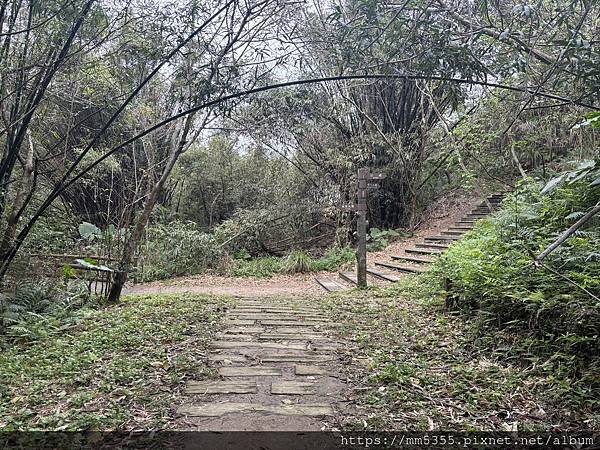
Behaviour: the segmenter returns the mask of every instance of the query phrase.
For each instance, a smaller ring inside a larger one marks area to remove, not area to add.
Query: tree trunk
[[[20,217],[30,198],[30,194],[33,189],[34,167],[34,147],[30,137],[29,139],[29,150],[26,157],[25,164],[23,168],[23,175],[16,194],[10,213],[7,218],[7,222],[0,246],[0,259],[4,260],[6,255],[12,244],[15,235],[18,222]]]
[[[163,171],[158,181],[153,185],[149,194],[146,199],[143,209],[135,224],[131,234],[124,246],[123,251],[117,272],[114,277],[113,281],[108,297],[108,302],[116,303],[119,300],[123,287],[127,281],[133,257],[147,225],[151,214],[158,199],[159,195],[172,171],[185,145],[193,120],[193,114],[188,116],[181,134],[175,145],[173,145],[171,153]]]

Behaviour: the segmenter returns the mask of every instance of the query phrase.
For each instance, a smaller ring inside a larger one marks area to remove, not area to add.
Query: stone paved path
[[[281,431],[305,431],[325,429],[334,425],[336,419],[345,409],[347,387],[338,377],[339,362],[336,354],[345,343],[333,337],[331,332],[335,327],[310,299],[286,298],[238,298],[235,308],[226,313],[224,328],[212,343],[207,363],[218,371],[220,379],[204,381],[189,381],[186,387],[187,401],[176,410],[185,429],[223,431],[227,430],[248,431],[276,430]]]

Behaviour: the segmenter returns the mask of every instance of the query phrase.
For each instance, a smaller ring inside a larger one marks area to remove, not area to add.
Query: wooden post
[[[367,209],[367,184],[369,177],[369,168],[360,168],[358,171],[358,188],[357,192],[358,196],[357,203],[357,236],[358,240],[357,253],[357,278],[358,286],[362,288],[367,287],[367,256],[366,241],[367,223],[366,219]]]

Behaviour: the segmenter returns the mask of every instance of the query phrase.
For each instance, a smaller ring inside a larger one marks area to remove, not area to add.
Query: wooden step
[[[355,285],[358,285],[358,281],[356,272],[339,272],[339,276],[345,281]]]
[[[448,229],[451,231],[458,231],[467,232],[472,230],[472,227],[458,226],[456,227],[449,227]]]
[[[367,272],[368,274],[380,279],[385,280],[383,281],[395,282],[399,281],[401,279],[398,275],[391,273],[387,272],[383,272],[373,268],[367,268]],[[377,266],[381,266],[383,265],[376,262],[375,265]]]
[[[418,247],[423,248],[427,248],[446,249],[448,248],[448,246],[443,244],[429,243],[415,243],[415,246]]]
[[[440,251],[424,249],[422,248],[409,248],[405,249],[406,254],[407,253],[417,254],[434,255],[438,255],[442,253]]]
[[[432,259],[422,258],[421,258],[408,255],[404,256],[400,255],[390,255],[391,259],[397,260],[401,260],[419,263],[429,264],[430,263],[434,261]]]
[[[317,278],[315,279],[326,291],[331,292],[347,290],[348,288],[337,281],[329,278]]]
[[[375,265],[407,273],[421,273],[425,272],[425,270],[420,268],[407,266],[403,266],[392,264],[387,263],[375,262]]]
[[[441,231],[441,235],[460,236],[461,236],[465,233],[463,232],[465,231],[442,230],[444,231]]]
[[[455,236],[445,235],[443,236],[429,236],[424,238],[424,240],[429,242],[446,241],[455,241],[460,239],[462,237],[458,236]]]

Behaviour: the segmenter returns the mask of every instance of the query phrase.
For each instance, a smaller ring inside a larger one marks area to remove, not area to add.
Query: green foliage
[[[331,248],[323,255],[319,257],[312,257],[305,252],[301,251],[295,251],[286,256],[281,258],[271,257],[263,257],[248,259],[240,259],[234,260],[233,265],[229,271],[230,275],[237,276],[269,277],[277,273],[298,273],[328,271],[334,271],[355,260],[355,255],[354,250],[348,247],[341,248]]]
[[[38,339],[60,331],[77,321],[77,311],[90,303],[90,296],[84,284],[78,281],[70,282],[64,285],[43,280],[19,282],[13,294],[0,294],[0,335],[10,339]]]
[[[101,237],[102,233],[99,228],[92,224],[87,222],[83,222],[83,223],[79,225],[78,230],[82,238],[90,241]]]
[[[368,251],[376,251],[381,250],[388,246],[390,241],[388,241],[401,235],[396,230],[381,230],[378,228],[372,227],[369,231],[367,238],[367,247]]]
[[[600,296],[600,220],[596,216],[546,258],[541,268],[533,264],[533,257],[539,254],[576,220],[597,203],[600,196],[600,186],[590,183],[597,175],[595,165],[587,163],[574,171],[562,174],[559,182],[541,183],[530,180],[520,185],[503,203],[503,208],[489,220],[479,222],[473,231],[451,246],[436,263],[434,274],[440,280],[446,278],[452,283],[448,295],[457,296],[462,307],[480,311],[482,336],[488,335],[491,341],[498,338],[497,330],[506,337],[515,332],[529,337],[528,352],[545,354],[556,377],[579,376],[585,369],[597,366],[599,353],[600,303],[583,289]]]
[[[18,430],[103,430],[121,428],[146,430],[166,427],[172,418],[172,407],[182,401],[181,388],[186,378],[199,379],[213,375],[203,362],[212,333],[227,303],[225,299],[194,295],[171,295],[167,296],[144,296],[125,298],[120,305],[98,310],[88,310],[85,318],[76,327],[27,345],[10,347],[0,353],[0,429],[5,431]]]
[[[311,265],[312,261],[310,256],[306,252],[302,251],[293,251],[283,259],[281,269],[283,272],[291,274],[296,273],[303,273],[311,271]]]
[[[194,222],[172,222],[167,224],[156,224],[148,228],[146,240],[142,248],[138,266],[138,277],[142,280],[151,280],[168,278],[173,276],[195,274],[217,267],[224,253],[213,235],[200,231]]]

